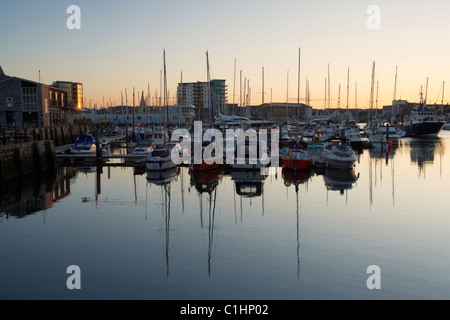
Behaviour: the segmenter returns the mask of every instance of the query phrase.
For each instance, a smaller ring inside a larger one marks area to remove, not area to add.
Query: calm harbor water
[[[294,175],[278,170],[275,174],[264,177],[250,173],[215,172],[193,177],[185,167],[179,168],[162,183],[159,177],[136,171],[133,167],[60,167],[56,177],[16,182],[1,186],[0,231],[0,299],[150,299],[154,300],[241,299],[265,299],[288,300],[313,299],[450,299],[450,231],[450,206],[447,199],[450,186],[450,132],[442,131],[438,138],[405,138],[389,155],[363,150],[353,172],[315,171]],[[81,271],[81,290],[69,290],[66,285],[69,265],[78,265]],[[365,271],[374,264],[380,268],[381,289],[369,290],[366,283],[370,275]]]

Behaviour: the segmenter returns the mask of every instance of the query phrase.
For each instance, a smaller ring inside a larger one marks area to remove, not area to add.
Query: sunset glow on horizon
[[[318,109],[325,108],[325,88],[330,70],[331,97],[330,106],[334,108],[369,108],[373,61],[375,64],[375,92],[378,98],[372,103],[379,108],[391,104],[394,97],[396,68],[398,68],[395,98],[418,103],[421,89],[430,104],[448,102],[444,85],[450,84],[450,65],[447,60],[450,2],[443,0],[425,1],[344,1],[336,2],[325,0],[311,2],[301,1],[207,1],[203,0],[181,1],[84,1],[27,1],[2,3],[0,13],[0,37],[2,45],[0,52],[0,65],[6,74],[49,84],[56,80],[82,82],[86,107],[101,107],[121,105],[127,89],[127,103],[132,106],[133,87],[136,93],[135,105],[139,104],[141,93],[153,100],[160,95],[163,66],[163,50],[166,51],[167,85],[170,103],[174,103],[178,82],[207,81],[206,51],[209,52],[211,79],[225,79],[228,87],[228,103],[239,102],[244,80],[251,90],[250,105],[260,105],[264,94],[264,102],[296,103],[300,92],[300,102],[305,102],[307,80],[309,84],[311,106]],[[70,5],[77,5],[81,11],[80,29],[70,30],[65,23],[71,15],[65,12]],[[369,9],[372,5],[379,9],[379,15]],[[378,28],[369,28],[377,18]],[[300,84],[298,81],[300,59]]]

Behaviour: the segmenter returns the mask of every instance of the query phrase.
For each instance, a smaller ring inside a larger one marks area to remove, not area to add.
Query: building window
[[[38,111],[37,104],[37,92],[36,87],[23,87],[22,90],[23,110],[24,111],[32,112],[36,112]]]

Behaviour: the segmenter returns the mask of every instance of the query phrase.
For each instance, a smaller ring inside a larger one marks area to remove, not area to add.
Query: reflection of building
[[[70,194],[70,179],[74,177],[77,171],[74,168],[66,167],[59,167],[55,177],[50,176],[39,178],[34,175],[31,179],[10,181],[7,185],[0,184],[0,216],[4,213],[8,215],[15,216],[21,218],[34,213],[51,208],[54,203],[64,198]]]
[[[3,126],[16,126],[43,127],[55,125],[67,125],[73,123],[73,114],[74,106],[68,104],[69,97],[65,89],[47,85],[37,82],[20,78],[5,75],[0,66],[0,124]]]

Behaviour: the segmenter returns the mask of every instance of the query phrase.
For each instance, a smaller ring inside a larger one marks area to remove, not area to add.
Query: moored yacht
[[[181,152],[182,149],[179,143],[166,143],[165,147],[158,148],[147,154],[146,165],[147,170],[152,171],[160,171],[169,169],[174,168],[179,165],[172,161],[172,152]]]
[[[331,141],[326,144],[320,156],[320,162],[326,167],[344,169],[349,169],[353,167],[357,160],[357,156],[355,152],[350,145],[346,142],[337,140],[338,141]]]
[[[97,146],[95,141],[92,135],[86,134],[85,135],[81,135],[77,140],[70,148],[70,153],[75,154],[96,154],[97,150]],[[102,153],[106,152],[102,144],[98,143]]]
[[[364,146],[364,142],[358,129],[348,128],[347,130],[346,128],[344,135],[345,135],[345,139],[347,139],[353,149],[358,150],[362,150]]]

